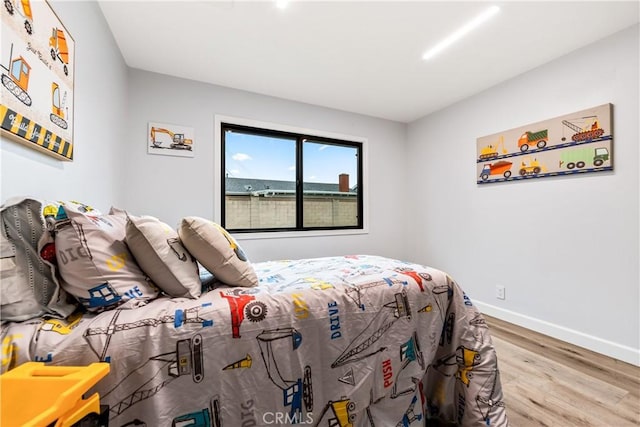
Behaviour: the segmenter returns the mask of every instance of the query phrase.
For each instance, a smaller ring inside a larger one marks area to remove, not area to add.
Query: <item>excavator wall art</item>
[[[147,150],[148,154],[155,154],[185,157],[194,157],[194,128],[172,124],[153,122],[149,122],[148,126],[147,141]]]
[[[534,123],[478,138],[477,143],[476,168],[476,180],[477,184],[517,181],[528,179],[558,176],[575,175],[592,172],[613,171],[612,104],[609,103],[546,120]]]

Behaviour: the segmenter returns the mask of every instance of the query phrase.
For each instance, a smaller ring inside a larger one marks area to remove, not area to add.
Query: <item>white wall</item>
[[[4,201],[10,197],[26,195],[49,200],[77,200],[92,204],[102,210],[108,210],[111,203],[118,200],[122,187],[120,179],[127,106],[127,68],[96,2],[79,2],[51,1],[51,6],[75,41],[76,55],[74,97],[74,162],[62,161],[3,137],[0,142],[0,154],[1,176],[0,199]]]
[[[408,182],[414,187],[413,208],[407,210],[413,259],[449,271],[484,312],[640,365],[639,244],[639,50],[639,34],[637,25],[501,84],[453,106],[410,124],[408,130]],[[614,171],[577,176],[540,179],[488,185],[476,185],[476,138],[599,105],[613,103]],[[506,286],[506,301],[495,299],[495,285]]]
[[[214,116],[219,115],[249,119],[283,125],[367,138],[369,177],[369,233],[361,235],[242,240],[241,244],[252,261],[286,258],[300,258],[358,253],[369,253],[401,258],[404,253],[404,215],[406,179],[405,164],[406,128],[404,124],[324,108],[139,70],[132,69],[129,73],[130,98],[126,152],[122,153],[125,170],[126,191],[123,206],[132,213],[153,215],[175,227],[183,216],[194,215],[216,220],[220,214],[214,210],[214,197],[219,197],[220,179],[214,172],[214,159],[221,154],[214,149]],[[147,154],[146,144],[149,121],[189,126],[195,129],[194,159]]]

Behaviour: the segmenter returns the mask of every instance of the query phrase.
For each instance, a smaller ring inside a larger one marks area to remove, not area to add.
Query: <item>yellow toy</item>
[[[94,363],[88,366],[77,367],[57,366],[46,366],[41,362],[27,362],[5,373],[0,376],[1,402],[0,424],[4,427],[30,427],[47,426],[64,427],[71,426],[79,421],[92,414],[99,418],[100,410],[99,396],[97,392],[87,399],[81,397],[102,378],[108,374],[110,368],[108,363]],[[34,398],[35,390],[45,391]]]

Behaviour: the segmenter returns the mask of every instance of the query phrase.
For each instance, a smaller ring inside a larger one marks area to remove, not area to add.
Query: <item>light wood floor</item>
[[[574,426],[615,427],[640,426],[640,368],[528,330],[489,316],[485,316],[497,352],[505,403],[511,427],[544,426],[570,427]]]

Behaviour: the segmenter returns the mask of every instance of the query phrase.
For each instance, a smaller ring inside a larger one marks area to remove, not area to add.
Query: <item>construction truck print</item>
[[[554,177],[591,172],[597,172],[613,170],[612,104],[604,104],[599,106],[491,135],[485,136],[477,139],[476,184],[482,184],[507,181],[511,182],[533,178]]]
[[[175,328],[180,328],[186,325],[191,325],[197,328],[212,327],[214,321],[201,317],[201,311],[211,308],[211,303],[205,303],[201,305],[184,309],[180,308],[176,309],[173,314],[168,314],[159,317],[140,319],[130,322],[119,323],[118,320],[124,309],[115,309],[112,317],[109,323],[106,327],[90,327],[85,330],[83,336],[89,347],[96,356],[100,362],[108,362],[111,360],[110,349],[110,343],[112,338],[115,334],[138,328],[147,327],[155,327],[164,324],[173,324]]]
[[[12,43],[9,55],[9,63],[8,67],[3,64],[2,67],[5,70],[0,77],[2,83],[5,88],[21,102],[27,106],[31,106],[32,100],[28,93],[29,80],[31,71],[31,67],[27,61],[21,56],[13,57],[13,45]]]
[[[56,82],[52,82],[52,113],[50,114],[50,118],[51,122],[63,129],[68,129],[68,124],[65,118],[68,114],[66,105],[67,99],[67,94],[66,90],[62,96],[61,95],[60,85]]]
[[[548,129],[544,129],[539,131],[533,132],[528,131],[522,134],[519,139],[517,144],[520,151],[525,152],[532,146],[536,146],[538,148],[543,148],[546,146],[548,139]]]
[[[261,354],[268,376],[272,383],[282,390],[283,400],[283,406],[290,407],[289,418],[295,420],[301,420],[303,415],[303,403],[305,412],[311,412],[313,408],[313,395],[311,370],[310,366],[305,366],[304,372],[294,373],[292,367],[278,363],[278,353],[296,351],[302,343],[302,335],[295,328],[278,328],[261,332],[257,337]]]
[[[110,420],[120,415],[134,405],[152,397],[177,378],[188,375],[194,383],[200,383],[204,379],[203,358],[203,341],[201,335],[197,334],[189,339],[177,340],[175,350],[151,357],[143,364],[136,369],[142,372],[146,370],[147,365],[151,364],[159,366],[154,375],[130,392],[125,398],[110,406]],[[129,386],[129,378],[132,384],[139,385],[139,380],[132,372],[110,390],[102,396],[106,397],[116,390],[125,389]]]
[[[513,164],[512,162],[502,160],[494,163],[485,164],[480,174],[480,178],[485,182],[491,175],[502,175],[506,179],[512,176],[511,168]]]
[[[175,133],[168,129],[155,127],[151,127],[150,135],[152,146],[155,148],[164,148],[177,149],[192,150],[193,143],[192,139],[185,138],[184,133]],[[158,135],[164,134],[168,136],[170,140],[168,146],[164,146],[165,140]]]
[[[18,15],[24,20],[24,28],[29,35],[33,35],[33,19],[31,5],[30,0],[4,0],[4,4],[8,14],[13,16]]]
[[[562,123],[566,128],[571,129],[574,133],[571,137],[572,141],[579,142],[591,140],[599,138],[604,135],[604,131],[601,127],[597,115],[588,116],[566,120],[563,120]],[[563,132],[562,141],[567,139]]]
[[[251,295],[243,294],[241,290],[235,289],[230,291],[220,292],[221,297],[228,301],[231,319],[232,335],[233,338],[240,338],[240,327],[245,317],[251,322],[259,322],[265,319],[267,315],[267,305],[260,301],[256,301],[255,296]]]
[[[82,313],[76,312],[69,316],[64,320],[53,318],[47,318],[43,320],[40,326],[40,331],[48,331],[55,332],[62,335],[69,335],[72,331],[78,324],[82,318]]]
[[[106,397],[115,392],[118,396],[126,393],[125,398],[110,406],[110,419],[115,418],[133,406],[154,396],[169,384],[178,378],[187,376],[191,378],[194,383],[200,383],[204,380],[203,343],[202,336],[196,332],[188,338],[177,340],[174,348],[169,351],[149,357],[147,361],[124,376],[122,380],[102,396]],[[198,330],[202,328],[213,326],[213,321],[202,317],[201,312],[211,310],[212,304],[207,302],[193,307],[185,308],[178,308],[171,314],[167,314],[157,317],[140,319],[129,322],[118,322],[124,310],[128,315],[130,310],[116,309],[108,325],[100,327],[89,327],[84,332],[83,337],[100,362],[112,362],[112,355],[110,345],[114,335],[139,328],[145,328],[154,327],[165,324],[171,324],[177,329],[192,326],[191,330]],[[152,375],[142,381],[136,375],[151,371]]]
[[[314,427],[324,426],[331,427],[353,427],[356,417],[355,411],[356,407],[356,403],[345,397],[343,397],[339,400],[335,401],[329,401],[324,407],[314,425]]]
[[[147,154],[183,157],[194,157],[195,144],[194,133],[194,128],[176,124],[156,122],[148,122],[147,135]]]
[[[410,385],[407,387],[398,388],[403,378],[402,374],[412,362],[416,362],[420,368],[420,372],[424,372],[425,367],[425,363],[423,355],[420,349],[417,333],[415,331],[411,338],[406,342],[400,346],[399,352],[400,360],[402,364],[396,375],[395,381],[391,390],[390,398],[393,399],[409,394],[414,393],[420,381],[421,377],[410,377]]]
[[[63,70],[65,75],[69,74],[68,64],[69,66],[69,48],[67,42],[66,36],[63,30],[58,28],[53,27],[52,30],[52,34],[49,40],[50,51],[51,57],[54,61],[59,60],[63,65]]]
[[[89,296],[88,298],[78,297],[79,302],[83,304],[86,307],[92,309],[106,307],[114,304],[118,304],[122,299],[108,282],[105,282],[88,290]]]
[[[473,376],[473,369],[480,363],[481,359],[480,353],[477,351],[463,346],[459,346],[454,353],[441,358],[434,363],[433,367],[444,375],[447,376],[454,376],[463,384],[468,387]]]
[[[220,401],[218,396],[215,396],[211,401],[209,408],[206,408],[175,417],[172,421],[171,427],[222,427],[222,421],[220,415]]]
[[[59,158],[73,160],[73,101],[74,79],[72,72],[73,55],[75,51],[73,40],[64,27],[48,2],[28,0],[2,0],[0,18],[2,22],[2,33],[0,51],[0,89],[2,100],[0,107],[0,128],[16,136],[17,141]],[[63,66],[56,62],[63,61]],[[52,38],[52,30],[55,34]]]
[[[560,157],[559,164],[559,168],[566,168],[567,170],[582,169],[586,166],[590,166],[599,167],[609,160],[609,150],[605,147],[582,147],[578,148],[568,149],[562,152]]]
[[[519,171],[519,175],[525,177],[523,176],[537,175],[542,172],[546,172],[547,168],[539,162],[537,158],[530,159],[532,158],[528,156],[521,160],[520,168]]]
[[[410,427],[415,421],[419,422],[422,421],[423,415],[422,413],[416,413],[414,410],[416,404],[418,400],[418,396],[414,396],[409,406],[402,419],[395,427]]]
[[[428,273],[419,273],[414,270],[410,268],[397,268],[393,270],[399,273],[399,274],[408,276],[414,280],[420,289],[421,292],[425,292],[424,284],[433,280],[431,275]]]
[[[504,136],[501,135],[497,141],[498,142],[493,142],[489,144],[482,148],[481,147],[479,158],[481,160],[489,160],[497,157],[501,154],[507,154],[508,150],[504,146]]]
[[[394,294],[395,297],[394,301],[384,304],[376,314],[373,320],[349,343],[347,347],[336,359],[330,366],[334,368],[350,363],[354,363],[372,356],[387,349],[383,346],[377,346],[376,342],[393,327],[395,323],[401,319],[411,320],[411,310],[406,291],[404,290]]]

